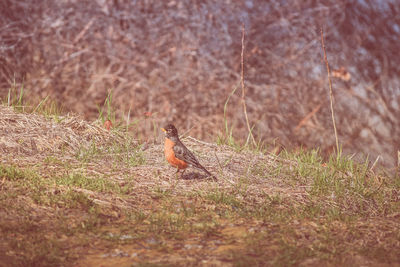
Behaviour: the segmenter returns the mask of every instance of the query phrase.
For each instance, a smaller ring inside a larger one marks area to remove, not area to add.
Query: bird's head
[[[166,137],[170,138],[173,137],[178,137],[178,132],[175,126],[171,124],[166,125],[164,128],[160,128],[165,132]]]

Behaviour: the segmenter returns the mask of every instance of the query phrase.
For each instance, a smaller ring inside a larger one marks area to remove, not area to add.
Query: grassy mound
[[[56,117],[14,112],[11,108],[0,105],[0,266],[131,266],[176,265],[277,266],[299,265],[306,266],[336,265],[369,266],[391,266],[400,264],[400,178],[375,173],[368,164],[359,164],[346,157],[323,160],[317,151],[282,152],[279,156],[243,148],[205,143],[190,137],[183,138],[183,142],[195,153],[203,164],[218,177],[218,181],[212,181],[191,169],[181,178],[175,177],[175,170],[164,161],[161,141],[143,143],[133,139],[128,133],[115,129],[108,131],[96,123],[89,123],[72,116]]]

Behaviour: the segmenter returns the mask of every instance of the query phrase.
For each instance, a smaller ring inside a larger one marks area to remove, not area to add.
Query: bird
[[[183,169],[181,176],[181,178],[187,167],[193,167],[197,169],[202,171],[207,174],[207,176],[211,177],[216,180],[216,177],[212,174],[199,163],[197,159],[191,151],[180,141],[177,129],[173,124],[169,124],[160,129],[165,132],[165,137],[164,152],[166,160],[173,166],[177,168],[177,173]]]

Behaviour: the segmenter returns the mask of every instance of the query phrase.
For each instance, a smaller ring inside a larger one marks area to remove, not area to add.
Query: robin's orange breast
[[[167,138],[165,138],[164,152],[166,159],[171,165],[180,169],[184,169],[188,167],[188,165],[185,161],[179,160],[181,159],[176,158],[173,148],[175,144],[174,142]]]

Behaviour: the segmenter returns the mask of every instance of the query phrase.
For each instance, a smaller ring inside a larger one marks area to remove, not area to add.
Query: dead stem
[[[330,99],[330,104],[332,120],[334,131],[336,143],[336,152],[338,153],[338,157],[340,152],[339,149],[339,145],[337,131],[335,120],[335,118],[333,104],[334,98],[333,100],[332,84],[330,76],[330,70],[326,52],[326,50],[324,42],[323,30],[321,26],[320,30],[321,34],[321,44],[323,49],[324,55],[324,61],[326,65],[328,76]]]
[[[241,83],[242,93],[241,97],[243,108],[244,113],[246,121],[246,124],[254,146],[256,146],[256,142],[252,133],[252,130],[250,126],[248,117],[247,112],[246,104],[245,99],[245,93],[244,74],[244,46],[245,28],[243,23],[242,26],[242,38],[241,42],[242,46],[241,47]]]

